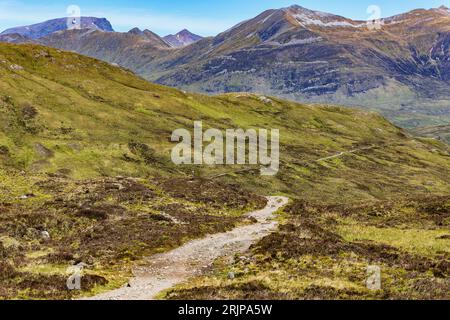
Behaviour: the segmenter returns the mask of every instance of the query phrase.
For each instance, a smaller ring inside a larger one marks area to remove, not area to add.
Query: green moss
[[[389,245],[414,254],[419,254],[425,256],[433,256],[437,254],[450,253],[450,240],[441,238],[441,237],[449,234],[448,229],[434,230],[412,229],[386,228],[379,228],[371,226],[367,226],[361,225],[354,221],[346,221],[346,225],[341,225],[338,229],[339,234],[346,240],[352,242],[368,240],[373,241],[377,243]]]

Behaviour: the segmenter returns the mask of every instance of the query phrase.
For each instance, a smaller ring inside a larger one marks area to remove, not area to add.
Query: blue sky
[[[450,0],[307,0],[229,0],[225,1],[211,0],[139,0],[135,1],[111,0],[74,0],[70,1],[60,0],[53,1],[47,0],[0,0],[0,30],[15,26],[36,23],[53,18],[67,16],[66,10],[69,5],[79,5],[83,16],[107,17],[117,31],[127,31],[133,27],[137,26],[143,29],[147,28],[161,35],[176,32],[184,28],[188,29],[203,36],[215,35],[246,19],[252,18],[266,9],[286,7],[293,4],[297,4],[308,8],[337,14],[351,18],[365,20],[370,16],[367,12],[368,5],[379,5],[383,17],[389,16],[417,8],[429,8],[444,5],[450,8]]]

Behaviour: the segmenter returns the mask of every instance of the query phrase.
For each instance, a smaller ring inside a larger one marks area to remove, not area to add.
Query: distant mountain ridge
[[[16,43],[21,44],[19,43],[24,43],[33,42],[33,39],[27,37],[17,33],[13,33],[11,34],[0,34],[0,42]]]
[[[44,22],[26,26],[17,27],[8,29],[2,32],[1,35],[14,34],[18,34],[25,37],[32,39],[38,39],[49,35],[56,32],[70,29],[70,23],[79,24],[80,29],[91,29],[104,31],[109,32],[113,32],[114,30],[111,24],[108,20],[104,18],[88,17],[81,17],[80,21],[76,21],[78,18],[61,18],[49,20]]]

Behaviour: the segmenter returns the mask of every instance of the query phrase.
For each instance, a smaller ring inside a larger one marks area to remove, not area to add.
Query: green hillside
[[[238,93],[213,97],[188,93],[149,83],[128,71],[87,57],[34,45],[0,44],[0,240],[0,256],[5,257],[0,264],[0,297],[67,297],[62,280],[67,262],[81,259],[95,266],[90,287],[82,288],[87,291],[102,285],[113,287],[123,282],[128,274],[130,261],[138,260],[142,255],[166,250],[193,238],[221,230],[227,230],[240,223],[247,223],[239,214],[264,204],[260,197],[272,194],[285,194],[298,201],[305,200],[322,204],[340,204],[349,202],[386,200],[413,195],[431,196],[448,195],[450,176],[450,159],[448,146],[434,140],[415,139],[377,114],[335,106],[299,104],[278,99]],[[234,128],[280,128],[281,146],[281,169],[276,177],[260,177],[257,167],[240,166],[194,167],[190,166],[178,167],[170,161],[171,134],[174,129],[183,128],[192,130],[194,121],[200,121],[207,127],[223,129]],[[168,211],[188,224],[180,225],[169,222],[163,213]],[[43,230],[49,231],[53,238],[48,241],[38,238]],[[40,283],[30,293],[30,283]],[[160,232],[147,234],[155,228],[162,228]]]

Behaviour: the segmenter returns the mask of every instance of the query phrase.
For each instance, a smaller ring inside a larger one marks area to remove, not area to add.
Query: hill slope
[[[296,185],[304,193],[302,185],[307,186],[317,174],[325,172],[330,180],[328,188],[336,189],[349,183],[335,178],[342,172],[347,172],[355,182],[370,173],[367,168],[377,169],[377,175],[386,174],[384,183],[370,187],[376,194],[394,186],[390,163],[400,162],[395,180],[414,185],[414,189],[429,181],[435,181],[435,187],[442,188],[447,183],[448,164],[444,147],[439,144],[412,139],[377,114],[337,107],[303,105],[276,99],[266,99],[252,94],[234,94],[215,97],[186,93],[149,83],[122,69],[78,55],[35,46],[17,46],[2,44],[0,55],[2,74],[2,129],[0,141],[9,151],[8,164],[22,170],[31,169],[54,171],[63,168],[71,170],[76,178],[105,174],[132,175],[173,170],[169,160],[172,144],[168,141],[173,130],[179,128],[192,129],[194,120],[204,119],[205,126],[219,128],[244,127],[280,128],[283,168],[277,179],[278,191],[293,192],[292,185]],[[133,157],[131,142],[146,144],[155,151],[155,163],[151,166],[127,159]],[[368,146],[375,148],[324,163],[314,161],[334,154]],[[230,170],[226,166],[222,168],[198,168],[202,175]],[[43,152],[37,151],[36,143],[51,151],[52,156],[46,158]],[[408,170],[423,174],[423,180],[418,174],[412,181],[408,174]],[[360,160],[364,167],[352,165]],[[250,175],[247,179],[262,180]],[[431,166],[422,170],[425,162]],[[381,162],[372,158],[383,158]]]

